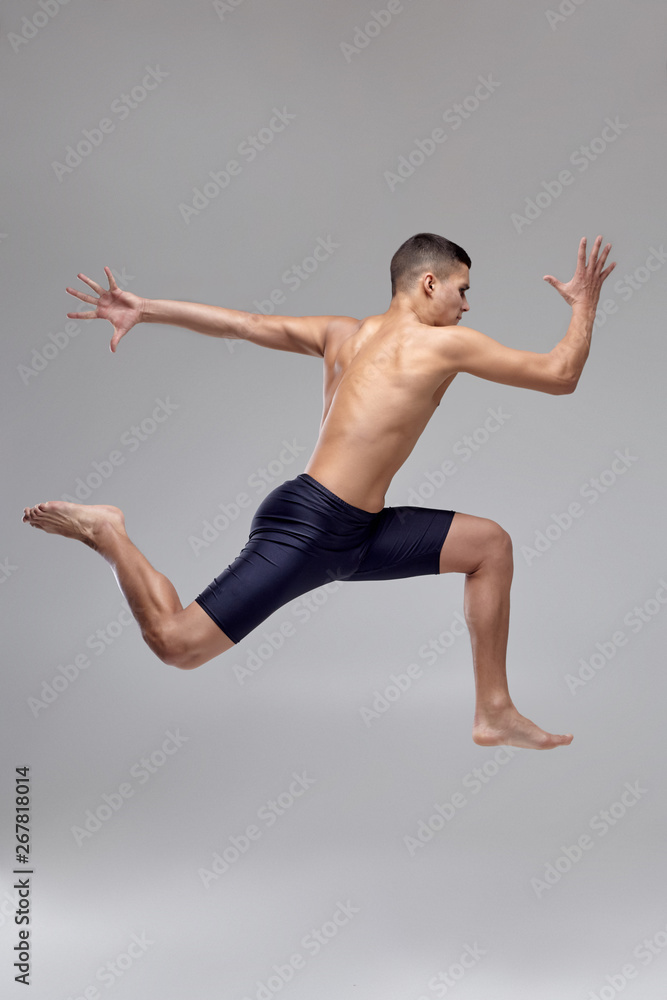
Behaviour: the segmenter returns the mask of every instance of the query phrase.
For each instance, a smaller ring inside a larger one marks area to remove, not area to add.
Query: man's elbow
[[[549,388],[547,391],[555,395],[561,395],[570,394],[574,392],[578,382],[578,376],[570,369],[569,371],[560,364],[556,364],[550,355],[550,363],[548,367],[549,383]]]

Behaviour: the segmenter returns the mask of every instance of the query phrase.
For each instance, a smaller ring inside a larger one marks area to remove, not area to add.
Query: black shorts
[[[305,472],[271,491],[260,504],[253,518],[248,542],[236,558],[195,600],[233,642],[238,643],[282,605],[309,591],[333,580],[362,581],[398,579],[438,573],[440,552],[450,527],[454,511],[409,506],[387,507],[375,513],[355,507],[338,497]]]

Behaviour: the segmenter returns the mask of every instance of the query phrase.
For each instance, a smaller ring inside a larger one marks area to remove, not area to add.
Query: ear
[[[423,275],[422,282],[422,286],[424,290],[427,295],[432,295],[435,290],[437,280],[434,274],[430,272],[428,272]]]

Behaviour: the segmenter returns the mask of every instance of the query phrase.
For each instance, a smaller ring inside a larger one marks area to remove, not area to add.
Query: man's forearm
[[[566,335],[551,352],[558,362],[561,377],[564,381],[569,382],[576,386],[589,353],[594,320],[595,320],[595,310],[588,306],[576,305],[572,307],[572,317]]]
[[[252,314],[210,305],[170,300],[153,300],[147,299],[143,308],[141,322],[158,323],[183,327],[206,335],[226,338],[243,339],[249,327],[250,318]]]

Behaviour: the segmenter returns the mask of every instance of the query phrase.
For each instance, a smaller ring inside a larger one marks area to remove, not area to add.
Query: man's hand
[[[579,245],[577,265],[573,278],[567,283],[563,283],[550,275],[544,276],[544,280],[550,283],[572,307],[581,306],[596,311],[602,284],[616,266],[615,262],[602,270],[612,245],[608,243],[600,256],[598,256],[603,236],[599,235],[596,239],[587,265],[586,260],[586,237],[582,238]]]
[[[106,290],[80,272],[77,277],[83,281],[97,294],[97,298],[69,287],[65,291],[84,302],[95,305],[95,311],[71,313],[67,313],[68,317],[74,319],[87,319],[100,318],[109,320],[113,325],[114,333],[110,343],[110,349],[114,353],[120,340],[133,326],[142,321],[145,305],[144,300],[129,292],[119,289],[109,267],[104,267],[109,283],[109,289]]]

